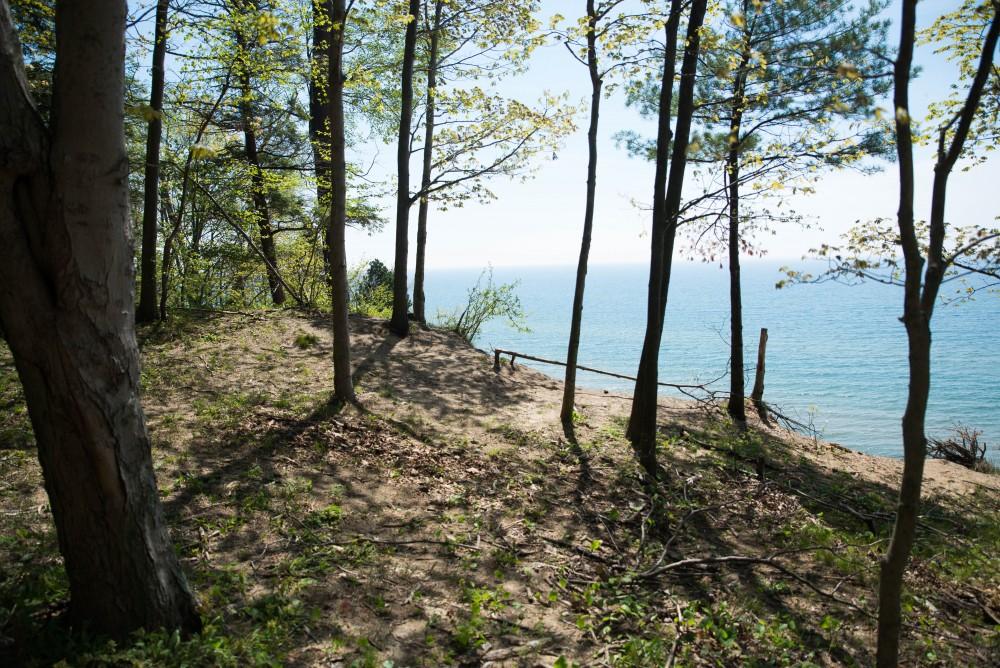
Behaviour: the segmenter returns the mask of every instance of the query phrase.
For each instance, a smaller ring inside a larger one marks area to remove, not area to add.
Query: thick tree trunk
[[[334,395],[337,400],[347,402],[355,399],[352,377],[349,327],[348,284],[345,241],[346,219],[346,186],[345,127],[343,96],[344,81],[343,70],[343,50],[347,16],[344,0],[331,0],[333,28],[331,32],[329,44],[329,95],[331,151],[331,209],[327,237],[330,259],[332,299],[334,383]]]
[[[954,132],[946,151],[946,132],[940,137],[932,194],[927,266],[923,277],[924,263],[914,224],[914,168],[908,94],[915,36],[917,0],[903,0],[900,45],[894,72],[894,104],[896,111],[896,141],[900,180],[900,199],[897,219],[904,258],[905,276],[903,321],[907,332],[909,360],[909,381],[907,403],[902,420],[904,465],[895,524],[890,544],[882,560],[879,587],[878,633],[876,662],[879,668],[896,667],[899,661],[899,642],[902,625],[901,604],[903,577],[914,544],[926,451],[925,418],[931,382],[931,317],[947,264],[943,256],[945,229],[945,200],[948,178],[961,152],[979,105],[985,84],[990,74],[1000,32],[1000,2],[993,1],[993,19],[985,37],[977,72],[963,107],[953,120]]]
[[[136,628],[168,627],[191,631],[200,627],[192,596],[170,542],[154,478],[148,438],[139,399],[139,357],[134,332],[134,277],[123,116],[125,2],[58,3],[56,71],[51,131],[46,131],[29,100],[7,2],[0,0],[0,126],[18,131],[0,133],[0,316],[14,355],[36,437],[39,457],[70,585],[70,615],[77,625],[121,638]]]
[[[398,187],[396,213],[396,228],[393,291],[393,307],[389,330],[401,337],[405,337],[409,331],[408,313],[409,303],[407,285],[408,243],[408,225],[410,204],[409,181],[409,163],[410,157],[413,96],[413,74],[420,5],[420,0],[409,0],[408,12],[411,17],[405,32],[401,79],[401,104],[397,154]]]
[[[444,0],[436,0],[433,23],[432,22],[428,59],[427,84],[425,118],[425,137],[422,155],[423,162],[422,168],[421,191],[419,201],[413,301],[414,319],[421,323],[426,322],[424,285],[427,226],[429,207],[429,197],[427,193],[431,186],[435,122],[435,102],[434,98],[436,90],[440,26]]]
[[[597,141],[603,80],[598,68],[597,58],[597,15],[594,0],[587,0],[588,25],[587,44],[587,64],[592,88],[590,117],[588,131],[588,162],[584,222],[571,317],[571,327],[568,345],[563,397],[560,415],[563,425],[571,425],[574,410],[577,366],[582,324],[582,317],[585,287],[592,233],[596,193],[597,161]]]
[[[692,0],[678,96],[677,118],[662,214],[652,224],[663,226],[663,231],[658,236],[654,228],[647,310],[647,325],[637,377],[629,425],[629,436],[641,464],[651,477],[657,477],[656,451],[657,417],[658,359],[668,294],[677,224],[685,170],[690,130],[694,109],[695,80],[700,42],[699,30],[704,20],[707,0]],[[658,238],[663,240],[661,246],[656,248]]]
[[[159,214],[158,203],[160,160],[160,148],[162,132],[162,113],[165,75],[164,71],[167,37],[168,0],[158,0],[156,9],[152,63],[150,105],[153,116],[148,125],[145,163],[143,220],[142,225],[140,298],[136,316],[138,322],[149,322],[155,320],[157,315],[156,265],[157,223]]]

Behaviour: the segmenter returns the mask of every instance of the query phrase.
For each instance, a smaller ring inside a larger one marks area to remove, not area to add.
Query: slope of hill
[[[198,593],[207,630],[192,640],[155,632],[123,648],[64,632],[66,586],[16,377],[6,349],[0,359],[0,541],[0,664],[26,665],[147,662],[153,665],[484,666],[871,665],[878,558],[889,533],[900,464],[757,425],[746,437],[731,432],[720,416],[693,403],[665,400],[662,407],[664,480],[655,491],[643,484],[622,431],[629,400],[592,390],[580,393],[579,419],[570,433],[558,426],[561,384],[528,368],[493,370],[492,359],[446,332],[421,329],[400,341],[380,321],[352,320],[358,406],[330,407],[330,340],[323,318],[287,313],[190,315],[142,332],[144,402],[153,439],[158,478],[176,545]],[[908,665],[997,665],[1000,649],[1000,477],[930,461],[919,543],[907,578],[905,660]]]

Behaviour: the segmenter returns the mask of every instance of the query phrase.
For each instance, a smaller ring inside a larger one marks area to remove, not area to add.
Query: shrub
[[[350,311],[372,317],[385,318],[391,317],[393,297],[393,273],[378,258],[352,270],[349,281],[350,301]]]
[[[524,325],[525,314],[519,298],[515,292],[518,281],[497,286],[493,283],[493,272],[491,267],[481,273],[475,286],[469,289],[467,303],[461,311],[456,309],[451,312],[437,311],[438,326],[458,334],[472,344],[485,323],[498,317],[506,318],[510,326],[521,332],[531,331]]]

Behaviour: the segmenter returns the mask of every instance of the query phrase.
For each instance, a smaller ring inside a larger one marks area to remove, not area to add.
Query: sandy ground
[[[360,401],[401,418],[416,417],[435,432],[467,437],[473,442],[495,442],[497,425],[510,424],[555,440],[562,436],[559,416],[564,384],[516,361],[513,369],[505,355],[499,373],[493,371],[493,356],[471,347],[450,334],[432,329],[415,329],[412,335],[402,340],[390,335],[384,322],[359,317],[352,321],[352,351]],[[869,455],[818,439],[767,425],[752,415],[752,427],[794,443],[795,452],[827,470],[845,471],[855,478],[881,484],[898,485],[902,474],[902,459]],[[925,469],[924,493],[930,496],[949,493],[966,494],[980,487],[1000,492],[1000,476],[973,471],[949,462],[928,459]],[[332,380],[324,378],[331,353],[331,337],[323,320],[284,316],[275,321],[288,332],[306,332],[318,338],[319,346],[304,352],[286,344],[289,360],[301,360],[315,369],[313,392],[332,391]],[[602,425],[611,419],[628,416],[631,397],[582,387],[577,390],[577,408],[584,418],[582,427]],[[661,420],[698,423],[705,416],[702,407],[692,400],[660,398]]]

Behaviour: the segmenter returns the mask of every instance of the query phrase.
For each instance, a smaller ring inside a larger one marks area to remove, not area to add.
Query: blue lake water
[[[901,456],[899,421],[905,404],[907,375],[905,331],[900,321],[902,289],[876,284],[849,286],[832,283],[775,289],[780,263],[755,262],[743,267],[744,332],[749,390],[752,383],[759,329],[769,328],[765,398],[791,416],[814,424],[824,438],[870,454]],[[932,387],[927,433],[945,436],[954,424],[964,424],[980,429],[991,448],[990,459],[997,461],[1000,436],[1000,298],[986,294],[975,301],[937,308],[933,323]],[[705,382],[725,373],[728,361],[728,275],[717,266],[685,263],[675,267],[661,348],[659,379],[674,383]],[[593,265],[588,275],[579,363],[590,367],[634,376],[644,335],[648,268],[640,265]],[[495,267],[494,283],[520,281],[517,291],[527,314],[528,333],[519,333],[500,320],[486,324],[475,344],[482,349],[498,347],[552,359],[565,359],[576,267]],[[427,277],[428,316],[433,320],[436,310],[460,306],[481,272],[477,269],[429,270]],[[631,382],[580,371],[579,386],[631,393]],[[561,379],[563,368],[525,361],[542,372]]]

